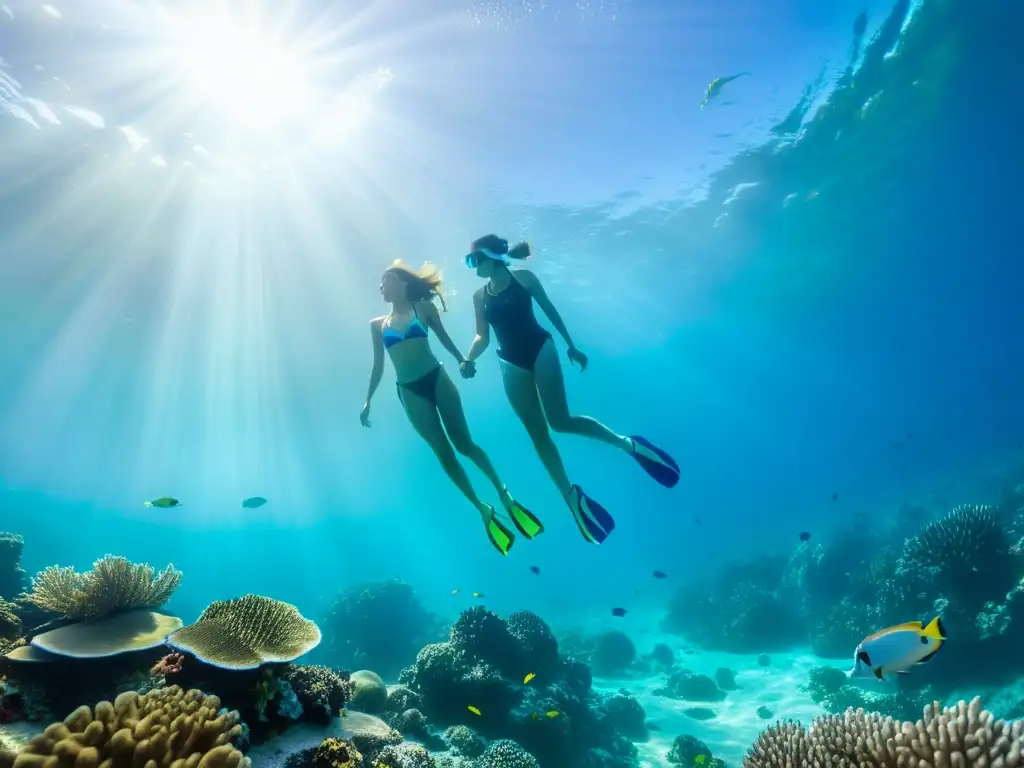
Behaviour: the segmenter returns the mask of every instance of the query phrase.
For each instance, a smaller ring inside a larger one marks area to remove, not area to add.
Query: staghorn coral
[[[113,703],[101,702],[93,709],[83,705],[60,723],[55,723],[20,749],[13,763],[13,768],[131,768],[135,766],[169,766],[179,768],[249,768],[250,762],[230,742],[242,732],[237,712],[219,714],[220,700],[196,690],[184,691],[176,685],[140,695],[135,692],[121,693]]]
[[[977,766],[1019,766],[1024,760],[1024,721],[1011,723],[995,719],[990,712],[982,710],[980,696],[968,703],[963,701],[943,710],[937,701],[923,710],[923,718],[914,723],[904,722],[861,710],[848,710],[842,715],[830,715],[816,719],[809,730],[793,721],[778,723],[764,730],[744,758],[744,768],[799,768],[803,766],[826,765],[841,768],[905,768],[939,768]]]
[[[310,651],[320,642],[321,632],[315,623],[303,617],[295,606],[260,595],[249,594],[242,597],[227,601],[215,601],[207,607],[196,622],[173,633],[167,638],[167,644],[173,648],[193,655],[205,663],[222,668],[236,670],[254,669],[271,662],[290,662]]]
[[[122,557],[107,555],[94,562],[92,571],[78,574],[73,567],[50,566],[36,575],[32,582],[32,590],[23,599],[37,607],[70,619],[94,619],[119,611],[162,606],[169,599],[180,583],[183,574],[170,565],[158,574],[149,564],[134,564]]]

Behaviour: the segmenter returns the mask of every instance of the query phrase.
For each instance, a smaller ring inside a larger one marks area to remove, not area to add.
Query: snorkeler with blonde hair
[[[589,360],[574,344],[564,323],[535,274],[525,269],[509,269],[513,261],[530,258],[530,246],[523,242],[510,249],[507,240],[492,234],[474,240],[464,262],[488,283],[475,292],[476,336],[461,367],[462,377],[471,378],[475,373],[474,362],[488,347],[492,327],[498,342],[504,389],[515,412],[525,427],[544,466],[568,504],[583,537],[593,543],[602,543],[616,526],[612,516],[578,486],[570,482],[560,455],[548,429],[588,437],[618,447],[632,457],[654,479],[666,488],[676,486],[680,475],[679,467],[671,456],[642,437],[620,435],[589,416],[572,415],[569,409],[562,371],[552,335],[537,322],[532,309],[535,301],[568,344],[567,358],[585,371]]]
[[[369,427],[370,403],[383,375],[384,351],[388,352],[396,373],[398,397],[412,426],[432,449],[451,480],[478,511],[492,545],[505,556],[514,543],[514,534],[502,521],[493,507],[480,499],[455,452],[466,456],[483,472],[497,490],[508,519],[529,540],[544,531],[543,525],[532,513],[516,501],[502,482],[488,456],[472,439],[458,390],[429,346],[428,333],[432,329],[444,348],[459,361],[461,370],[469,372],[473,364],[464,358],[445,329],[433,300],[437,298],[446,310],[441,292],[441,275],[432,265],[426,264],[417,271],[396,260],[384,273],[380,286],[381,295],[392,307],[390,314],[371,320],[373,363],[366,400],[360,415],[362,426]]]

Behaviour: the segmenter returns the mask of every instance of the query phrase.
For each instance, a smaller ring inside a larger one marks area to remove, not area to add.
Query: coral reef
[[[712,757],[712,752],[706,743],[690,735],[680,735],[675,739],[671,748],[666,757],[668,762],[689,768],[701,764],[696,758],[700,755],[704,755],[708,758]]]
[[[478,768],[539,768],[538,761],[518,744],[514,741],[502,739],[491,742],[487,747],[477,762]]]
[[[451,726],[445,731],[443,739],[450,749],[463,756],[470,758],[476,758],[483,754],[486,746],[485,740],[469,727],[464,725]]]
[[[0,644],[4,641],[12,641],[21,637],[23,626],[21,618],[17,614],[15,604],[0,598]],[[5,653],[0,647],[0,653]]]
[[[590,663],[594,672],[600,676],[609,676],[618,674],[626,670],[636,660],[636,649],[631,639],[624,633],[617,630],[600,633],[594,640],[593,647],[590,654]]]
[[[254,669],[271,662],[291,662],[316,647],[321,639],[321,632],[315,623],[303,617],[295,606],[260,595],[249,594],[229,601],[215,601],[206,608],[195,623],[176,631],[168,637],[167,644],[176,650],[190,654],[207,664],[227,669],[240,670]]]
[[[744,768],[784,768],[811,765],[858,766],[865,768],[901,768],[910,765],[926,768],[974,765],[979,766],[1020,765],[1024,758],[1022,739],[1024,722],[1011,723],[995,719],[989,712],[982,710],[980,697],[968,703],[962,702],[943,710],[937,702],[924,709],[923,718],[911,723],[860,710],[849,710],[841,715],[830,715],[815,719],[809,729],[796,722],[778,723],[764,730],[744,758]]]
[[[23,538],[17,534],[5,532],[0,532],[0,598],[12,600],[18,597],[26,588],[28,581],[27,575],[21,567],[20,562],[24,544]]]
[[[73,567],[49,566],[33,578],[31,591],[23,599],[39,608],[68,619],[95,619],[117,611],[162,606],[179,586],[182,574],[170,565],[158,574],[150,565],[132,563],[122,557],[107,555],[94,562],[92,571],[77,573]]]
[[[331,666],[349,669],[373,669],[387,679],[393,679],[401,669],[413,662],[419,649],[426,644],[443,638],[445,631],[437,618],[423,608],[410,585],[397,579],[354,586],[341,593],[319,622],[324,631],[324,640],[311,659]]]
[[[808,683],[803,687],[815,703],[822,704],[826,712],[839,715],[849,709],[864,709],[897,719],[913,719],[931,700],[931,691],[929,687],[917,690],[899,681],[897,690],[872,691],[863,689],[852,684],[843,671],[834,667],[822,666],[810,670]]]
[[[726,693],[719,688],[715,681],[706,675],[696,674],[689,670],[683,669],[670,675],[665,686],[655,689],[654,694],[676,699],[700,701],[720,701],[726,699]]]
[[[237,712],[221,712],[219,699],[196,690],[185,691],[175,686],[140,695],[135,692],[126,692],[117,697],[114,702],[100,702],[94,709],[84,706],[78,708],[62,722],[53,724],[23,747],[9,764],[15,768],[80,768],[152,766],[189,765],[205,768],[248,768],[250,762],[231,744],[242,732]]]
[[[933,663],[943,666],[940,694],[954,691],[958,685],[996,683],[1010,675],[1024,673],[1024,659],[1012,638],[1024,629],[1024,556],[1018,553],[1018,526],[1024,532],[1024,513],[1005,514],[1000,507],[962,505],[931,521],[923,521],[919,510],[902,514],[888,528],[861,517],[796,547],[788,555],[765,553],[724,565],[718,574],[703,582],[681,586],[670,604],[663,626],[712,649],[748,652],[809,642],[819,656],[851,658],[858,643],[868,634],[888,626],[941,615],[949,637],[956,637]],[[880,705],[886,713],[903,713],[915,701],[882,703],[858,699],[852,692],[832,705]],[[915,677],[902,683],[908,692],[923,684]]]
[[[289,665],[282,675],[290,684],[302,705],[308,719],[325,723],[336,717],[351,695],[352,683],[337,672],[326,667],[314,665],[305,666],[299,665]]]
[[[591,690],[590,670],[578,660],[558,656],[558,647],[545,622],[535,615],[516,614],[511,626],[481,605],[463,612],[453,626],[449,641],[424,646],[415,663],[400,674],[401,683],[420,697],[419,708],[430,723],[441,727],[468,726],[484,738],[513,741],[543,765],[560,768],[582,768],[598,763],[611,768],[635,765],[636,749],[616,726],[615,717],[620,717],[625,728],[638,732],[642,726],[642,708],[639,728],[628,697],[615,697],[609,710],[603,698]],[[520,753],[507,745],[480,756],[479,761],[495,760]],[[524,684],[525,676],[540,669],[529,684]]]

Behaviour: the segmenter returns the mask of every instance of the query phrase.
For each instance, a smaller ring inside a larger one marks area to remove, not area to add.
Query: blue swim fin
[[[672,488],[677,484],[680,478],[680,469],[675,460],[665,451],[657,447],[641,436],[631,436],[632,456],[643,469],[654,479],[665,487]]]
[[[593,543],[602,543],[615,528],[615,521],[605,508],[586,494],[578,485],[573,485],[571,489],[567,500],[581,534],[589,541]]]

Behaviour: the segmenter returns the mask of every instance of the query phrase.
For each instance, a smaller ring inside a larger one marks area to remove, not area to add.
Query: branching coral
[[[91,571],[79,573],[72,567],[50,566],[42,571],[33,579],[31,592],[24,599],[42,609],[70,619],[93,619],[119,611],[164,605],[179,585],[183,574],[170,565],[158,574],[149,564],[135,564],[122,557],[107,555],[95,562]]]
[[[15,612],[15,605],[0,598],[0,640],[13,640],[20,637],[23,629],[21,620]]]
[[[995,719],[990,712],[982,710],[980,696],[968,703],[962,702],[943,710],[937,702],[924,709],[923,718],[915,723],[903,722],[860,710],[849,710],[844,714],[817,718],[809,730],[794,722],[777,723],[763,731],[744,759],[744,768],[797,768],[814,765],[855,766],[862,768],[946,768],[950,766],[1019,766],[1024,760],[1024,720],[1011,723]]]
[[[83,705],[60,723],[54,723],[22,748],[13,762],[13,768],[129,768],[133,766],[165,766],[207,768],[249,768],[250,762],[230,742],[242,733],[237,712],[219,714],[220,700],[196,690],[184,691],[176,685],[141,695],[135,692],[121,693],[114,702],[101,702],[93,709]]]

